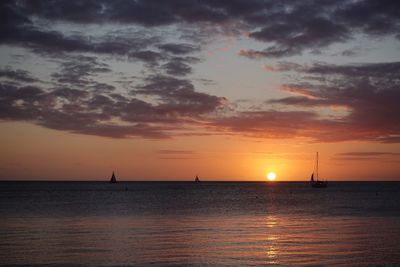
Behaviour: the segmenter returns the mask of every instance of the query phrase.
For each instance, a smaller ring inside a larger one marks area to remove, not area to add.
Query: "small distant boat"
[[[114,172],[113,170],[112,176],[110,180],[110,183],[117,183],[117,181],[116,177],[114,173]]]
[[[318,151],[316,154],[316,162],[315,169],[311,176],[310,183],[311,181],[311,186],[314,188],[323,188],[327,187],[327,181],[325,181],[319,180],[318,169]]]
[[[196,174],[195,181],[196,182],[200,182],[200,180],[198,176]]]

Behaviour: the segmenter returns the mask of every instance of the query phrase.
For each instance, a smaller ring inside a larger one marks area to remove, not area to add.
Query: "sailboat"
[[[314,188],[323,188],[327,187],[327,182],[325,181],[319,180],[318,169],[318,152],[316,152],[316,164],[315,169],[311,176],[310,183],[311,181],[311,186]],[[315,177],[314,175],[315,173]]]
[[[110,183],[117,183],[117,181],[116,177],[114,173],[114,172],[113,170],[112,176],[110,180]]]
[[[200,182],[200,180],[198,176],[196,174],[195,181],[196,182]]]

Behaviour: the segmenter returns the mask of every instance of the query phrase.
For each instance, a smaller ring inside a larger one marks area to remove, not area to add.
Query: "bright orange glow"
[[[248,139],[220,136],[186,136],[181,138],[160,140],[124,139],[114,139],[75,134],[48,129],[27,123],[1,122],[0,141],[1,148],[0,159],[0,180],[85,180],[108,181],[114,169],[119,181],[192,181],[197,174],[202,181],[270,181],[267,176],[270,171],[277,175],[274,181],[309,181],[315,162],[315,151],[319,151],[319,173],[321,178],[331,181],[338,180],[399,180],[400,167],[398,163],[399,158],[400,144],[392,144],[368,143],[368,150],[373,151],[385,151],[389,153],[379,156],[380,160],[373,160],[367,156],[363,158],[353,156],[355,160],[340,153],[355,151],[362,151],[367,144],[354,142],[311,144],[302,139],[268,140],[261,142]]]
[[[270,181],[274,181],[276,178],[276,174],[273,172],[269,172],[267,175],[267,179]]]

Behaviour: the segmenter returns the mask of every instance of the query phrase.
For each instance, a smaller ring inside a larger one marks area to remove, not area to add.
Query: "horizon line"
[[[44,179],[24,180],[20,179],[12,180],[1,180],[0,178],[0,182],[100,182],[109,183],[109,180],[78,180],[80,179],[74,180],[56,180]],[[289,182],[311,182],[308,180],[277,180],[273,181],[263,180],[200,180],[200,184],[202,182],[261,182],[269,184]],[[194,182],[194,180],[117,180],[119,181],[116,183],[133,182]],[[400,182],[400,178],[390,180],[325,180],[328,182]]]

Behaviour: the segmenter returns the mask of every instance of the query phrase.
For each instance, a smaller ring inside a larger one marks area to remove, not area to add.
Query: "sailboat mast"
[[[318,180],[318,176],[319,178],[318,171],[318,151],[316,154],[316,170],[317,182]]]

